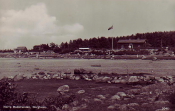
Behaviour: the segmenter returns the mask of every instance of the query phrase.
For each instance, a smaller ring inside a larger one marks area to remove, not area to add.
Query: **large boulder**
[[[60,86],[57,90],[58,93],[61,94],[66,94],[64,93],[69,92],[69,85],[62,85],[64,86]]]

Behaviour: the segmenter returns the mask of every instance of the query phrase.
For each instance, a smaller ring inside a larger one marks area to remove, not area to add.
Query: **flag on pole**
[[[109,30],[113,29],[113,24],[112,26],[107,29]]]

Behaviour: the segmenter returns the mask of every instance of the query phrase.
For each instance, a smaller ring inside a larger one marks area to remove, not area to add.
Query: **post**
[[[112,38],[112,51],[113,49],[113,36]]]
[[[162,36],[161,38],[161,49],[162,47]]]

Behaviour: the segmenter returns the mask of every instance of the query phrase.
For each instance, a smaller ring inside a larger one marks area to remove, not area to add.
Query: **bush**
[[[175,107],[175,92],[171,93],[168,97],[169,101],[171,104],[170,108],[171,107],[174,111]]]
[[[1,109],[4,105],[9,104],[10,104],[10,102],[14,100],[16,98],[17,94],[15,91],[16,87],[16,86],[9,81],[10,80],[4,79],[0,81],[0,107]]]
[[[16,89],[17,86],[14,83],[13,85],[13,81],[6,79],[2,79],[4,80],[0,80],[0,111],[3,110],[8,110],[8,108],[3,108],[3,106],[30,106],[30,110],[29,108],[28,111],[36,110],[43,111],[43,110],[48,111],[56,111],[56,108],[62,109],[63,105],[68,104],[69,104],[74,101],[75,97],[75,95],[70,94],[64,95],[60,95],[46,98],[42,101],[37,100],[36,94],[31,95],[30,93],[25,92],[22,94],[17,92]],[[27,109],[25,108],[15,108],[15,110],[25,111]],[[39,108],[41,109],[34,108],[31,106],[45,106],[45,108]]]

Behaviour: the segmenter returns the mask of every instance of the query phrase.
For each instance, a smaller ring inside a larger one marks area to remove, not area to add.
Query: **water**
[[[7,76],[11,76],[17,74],[31,74],[36,73],[40,71],[52,72],[65,71],[71,71],[73,74],[73,70],[78,68],[83,68],[87,70],[90,70],[94,72],[105,72],[112,73],[110,72],[121,73],[136,73],[140,72],[157,74],[170,75],[175,74],[175,61],[171,60],[149,61],[151,60],[115,60],[95,59],[47,59],[33,59],[25,58],[27,59],[20,58],[22,59],[5,58],[1,58],[0,61],[0,77]],[[101,65],[101,67],[91,67],[91,65]]]

